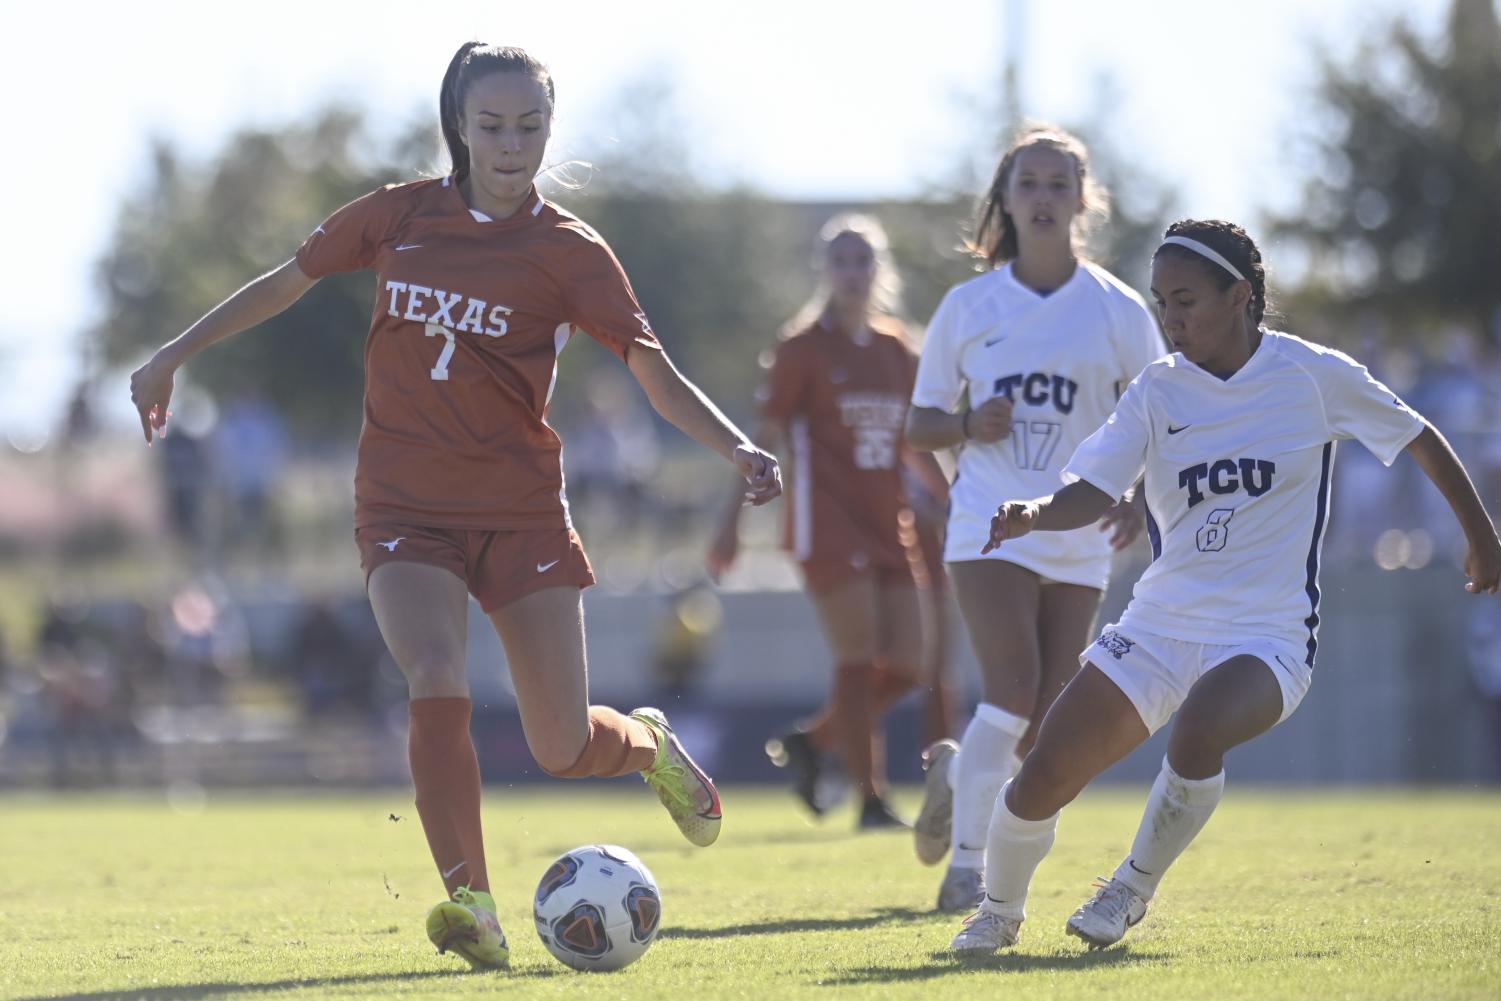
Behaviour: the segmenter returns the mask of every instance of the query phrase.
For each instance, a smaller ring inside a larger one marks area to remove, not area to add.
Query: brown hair
[[[781,328],[780,337],[784,339],[803,331],[819,318],[828,305],[830,296],[829,282],[824,275],[830,246],[842,236],[851,235],[861,239],[872,251],[875,269],[870,306],[871,315],[889,320],[894,327],[905,331],[902,278],[890,250],[890,240],[884,227],[876,216],[857,212],[848,212],[835,215],[826,221],[820,229],[815,244],[812,263],[817,282],[813,294],[798,312]]]
[[[1180,236],[1194,240],[1207,246],[1231,262],[1251,285],[1251,298],[1247,306],[1251,319],[1259,326],[1268,310],[1266,272],[1259,249],[1243,228],[1225,221],[1184,219],[1174,223],[1167,228],[1163,237]],[[1238,279],[1215,261],[1178,244],[1162,244],[1154,254],[1154,258],[1165,253],[1172,253],[1201,262],[1221,290],[1226,289]]]
[[[462,44],[453,57],[443,78],[440,91],[440,129],[452,166],[452,173],[457,181],[468,175],[470,161],[468,149],[462,138],[462,111],[469,88],[475,80],[499,72],[524,72],[543,85],[547,95],[549,116],[553,112],[555,101],[554,85],[550,73],[544,65],[524,50],[516,47],[489,45],[475,40]]]
[[[1078,138],[1058,127],[1042,123],[1033,123],[1023,127],[1000,160],[989,188],[977,206],[974,237],[967,248],[994,268],[1018,257],[1019,249],[1017,234],[1009,213],[1004,210],[1003,194],[1010,181],[1017,156],[1022,150],[1041,145],[1051,146],[1072,157],[1085,211],[1075,217],[1071,240],[1081,242],[1087,238],[1092,222],[1089,215],[1104,220],[1109,214],[1109,193],[1090,175],[1088,150]]]

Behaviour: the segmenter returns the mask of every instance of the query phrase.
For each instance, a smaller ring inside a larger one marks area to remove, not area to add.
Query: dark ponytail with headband
[[[1251,285],[1251,296],[1246,307],[1253,324],[1260,325],[1269,309],[1265,269],[1259,249],[1244,229],[1231,223],[1219,220],[1200,220],[1186,219],[1174,223],[1164,232],[1164,239],[1171,241],[1176,238],[1187,242],[1165,242],[1153,256],[1169,253],[1200,261],[1210,272],[1221,289],[1227,288],[1236,281],[1245,280]],[[1223,260],[1218,262],[1211,256],[1195,249],[1194,244],[1204,247]]]
[[[471,40],[461,45],[451,60],[441,84],[439,105],[441,134],[449,155],[455,180],[460,182],[468,175],[470,164],[468,147],[463,140],[462,123],[462,109],[469,87],[476,80],[495,72],[526,72],[545,87],[550,117],[556,100],[551,74],[542,63],[520,48],[495,46]]]

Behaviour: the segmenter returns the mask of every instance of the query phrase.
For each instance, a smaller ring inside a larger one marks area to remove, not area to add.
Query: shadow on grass
[[[839,931],[863,929],[890,922],[933,918],[933,911],[907,908],[882,908],[868,915],[837,918],[800,918],[734,925],[715,928],[664,928],[659,934],[659,939],[709,939],[797,932]]]
[[[276,993],[305,989],[321,989],[354,985],[408,982],[476,976],[464,970],[447,971],[417,971],[401,973],[356,975],[256,982],[230,982],[198,983],[104,990],[79,993],[40,995],[17,998],[13,1001],[177,1001],[243,993]],[[496,973],[496,986],[501,987],[512,981],[544,979],[566,973],[563,969],[542,968],[531,970],[510,970]]]
[[[976,972],[1023,973],[1038,971],[1078,972],[1162,960],[1159,954],[1134,952],[1124,946],[1096,951],[1062,954],[1028,954],[1004,952],[989,956],[962,958],[949,951],[936,951],[928,953],[929,965],[918,967],[877,966],[850,969],[838,976],[821,978],[818,986],[842,986],[923,981],[958,973]]]

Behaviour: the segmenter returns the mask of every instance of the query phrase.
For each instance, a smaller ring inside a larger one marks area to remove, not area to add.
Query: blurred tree
[[[110,247],[97,267],[108,317],[91,332],[83,350],[105,370],[133,364],[255,276],[288,260],[313,226],[339,206],[382,183],[413,178],[411,150],[422,145],[414,130],[393,147],[404,158],[371,153],[372,142],[358,113],[338,108],[324,111],[309,123],[277,131],[245,130],[231,137],[222,152],[208,165],[188,165],[166,141],[156,141],[152,173],[143,190],[122,207]],[[246,336],[233,338],[193,360],[190,376],[219,397],[253,385],[282,410],[300,436],[321,439],[348,437],[359,427],[363,339],[374,293],[368,276],[353,275],[322,281],[296,306]]]
[[[1313,140],[1315,159],[1299,210],[1273,219],[1273,230],[1307,254],[1306,278],[1293,297],[1307,309],[1360,307],[1399,323],[1462,321],[1478,330],[1490,330],[1501,314],[1501,290],[1496,263],[1501,260],[1501,28],[1493,0],[1452,0],[1442,44],[1425,42],[1403,19],[1361,46],[1347,66],[1322,59]]]

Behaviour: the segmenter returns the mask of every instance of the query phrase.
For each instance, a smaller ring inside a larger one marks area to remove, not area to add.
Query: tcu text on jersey
[[[1038,372],[1012,374],[994,379],[994,392],[1016,401],[1020,390],[1020,401],[1036,407],[1051,402],[1060,413],[1069,414],[1073,410],[1078,383],[1061,375]]]
[[[1188,508],[1192,508],[1205,499],[1206,495],[1200,486],[1207,483],[1209,492],[1218,495],[1231,494],[1243,488],[1251,497],[1258,497],[1270,490],[1276,467],[1272,461],[1243,458],[1237,460],[1225,459],[1200,463],[1180,471],[1178,479],[1180,487],[1189,490]]]

